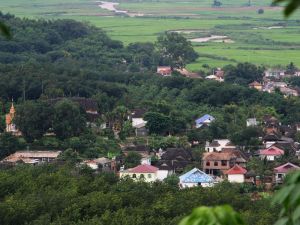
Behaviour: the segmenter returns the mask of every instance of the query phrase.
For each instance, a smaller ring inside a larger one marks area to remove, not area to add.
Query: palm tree
[[[7,37],[8,38],[10,38],[10,33],[9,29],[4,23],[0,21],[0,33]]]

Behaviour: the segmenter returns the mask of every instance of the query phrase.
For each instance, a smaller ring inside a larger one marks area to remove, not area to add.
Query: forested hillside
[[[202,205],[208,206],[229,203],[242,214],[248,224],[255,225],[261,225],[272,224],[276,219],[279,211],[278,207],[270,207],[270,199],[263,199],[256,201],[251,201],[251,194],[247,194],[247,189],[227,183],[220,184],[211,189],[199,188],[180,190],[172,181],[165,183],[158,182],[151,184],[129,180],[120,181],[112,174],[92,175],[89,169],[77,169],[66,166],[50,165],[35,167],[21,167],[6,171],[0,170],[0,223],[17,225],[24,224],[70,224],[133,225],[169,225],[178,224],[181,218],[187,214],[195,207]]]
[[[100,29],[71,20],[60,20],[52,21],[20,19],[13,16],[1,14],[1,18],[12,30],[13,40],[0,39],[0,95],[1,101],[4,105],[13,98],[18,103],[27,100],[47,99],[65,96],[93,97],[98,100],[99,112],[104,114],[121,105],[130,109],[138,107],[144,107],[163,115],[176,117],[175,123],[179,125],[178,129],[174,129],[175,133],[184,130],[186,125],[181,126],[180,124],[189,124],[198,116],[204,113],[210,113],[218,118],[218,122],[210,130],[209,138],[225,137],[230,134],[239,133],[244,126],[246,118],[255,116],[259,118],[266,114],[271,114],[280,117],[284,123],[291,123],[300,121],[300,102],[298,98],[285,98],[279,93],[271,94],[263,93],[237,85],[207,81],[200,79],[191,79],[176,75],[169,77],[160,77],[154,74],[157,65],[167,63],[154,44],[148,43],[137,43],[124,47],[121,42],[112,40]],[[8,109],[3,107],[2,114]],[[242,64],[235,68],[243,68]],[[176,123],[181,120],[184,123]]]

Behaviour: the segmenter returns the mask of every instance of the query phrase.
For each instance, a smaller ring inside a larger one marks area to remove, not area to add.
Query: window
[[[213,148],[213,151],[216,152],[216,148]]]
[[[227,166],[227,161],[226,160],[222,160],[221,163],[222,166]]]
[[[146,178],[145,177],[144,174],[141,174],[140,177],[142,179]]]
[[[150,174],[148,174],[148,178],[151,178],[153,176]]]
[[[134,174],[133,173],[132,178],[136,178],[136,174]]]
[[[208,160],[206,163],[206,166],[210,166],[210,162]]]
[[[214,166],[218,166],[218,162],[216,160],[214,163]]]

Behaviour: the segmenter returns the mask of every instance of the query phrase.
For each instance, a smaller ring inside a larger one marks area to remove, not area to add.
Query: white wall
[[[245,180],[244,175],[240,174],[234,174],[230,175],[229,173],[228,177],[228,181],[232,183],[244,183]]]
[[[141,179],[141,175],[143,174],[144,176],[144,181],[147,182],[153,182],[157,180],[158,179],[156,173],[139,173],[135,173],[136,177],[135,179],[133,176],[134,173],[120,172],[120,178],[122,178],[128,176],[132,178],[133,180],[137,180]],[[149,179],[148,175],[150,174],[151,176]]]
[[[215,151],[220,152],[221,152],[223,148],[227,147],[231,147],[229,146],[227,146],[225,145],[231,141],[227,139],[217,139],[213,141],[219,141],[217,142],[221,145],[217,147],[208,147],[209,143],[206,147],[206,151],[210,152],[214,152],[214,150],[215,148]]]
[[[180,182],[179,184],[181,188],[186,188],[197,187],[199,186],[198,183],[182,183]],[[212,187],[213,185],[213,183],[201,183],[201,186],[204,187]]]
[[[158,170],[156,174],[157,175],[157,179],[161,181],[163,181],[166,177],[167,179],[168,174],[169,176],[170,174],[168,170]]]
[[[146,123],[145,119],[144,121],[143,118],[132,118],[132,126],[135,127],[137,125],[144,123]]]

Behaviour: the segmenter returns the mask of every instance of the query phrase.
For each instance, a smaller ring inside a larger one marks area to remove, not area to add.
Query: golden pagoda
[[[12,104],[10,110],[8,114],[6,114],[6,132],[9,132],[15,135],[20,135],[20,133],[13,121],[15,117],[16,111],[12,100]]]

